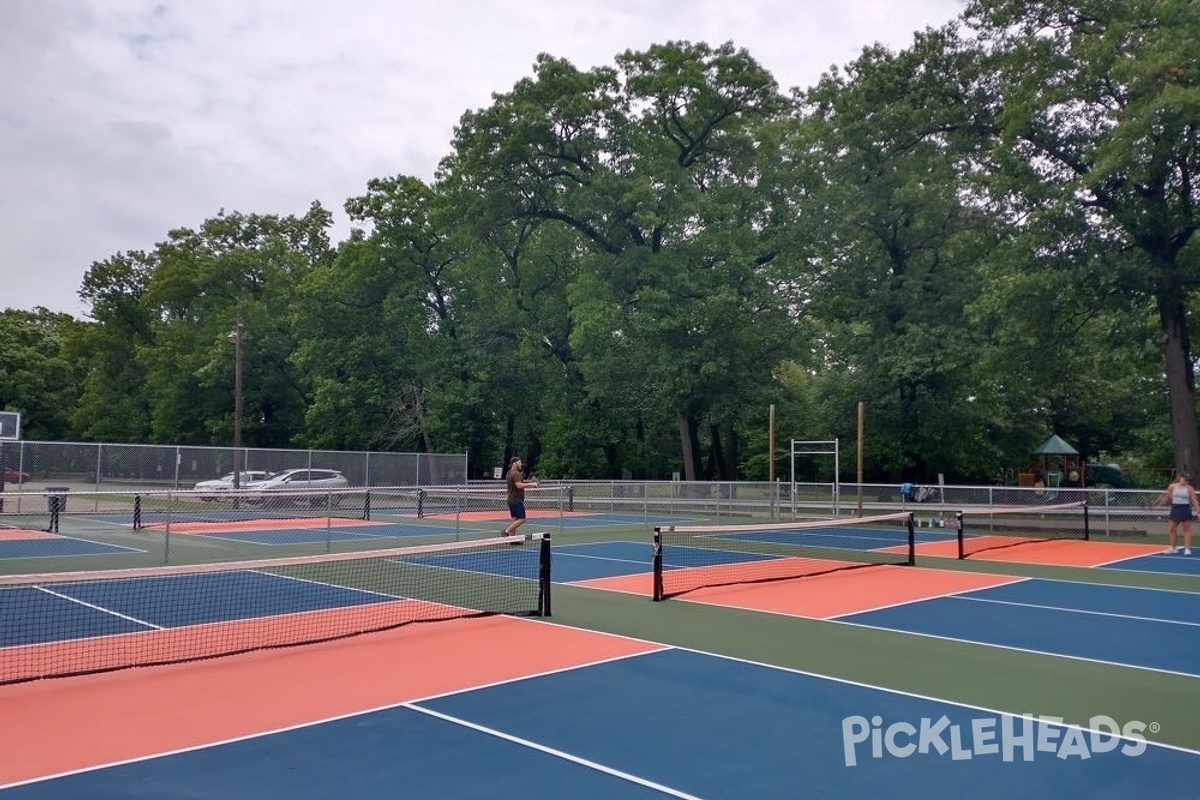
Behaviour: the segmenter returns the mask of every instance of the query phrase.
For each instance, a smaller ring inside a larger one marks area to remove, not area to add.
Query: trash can
[[[66,493],[70,492],[70,487],[46,487],[49,494],[47,499],[48,509],[49,513],[65,512],[67,508],[67,500]]]

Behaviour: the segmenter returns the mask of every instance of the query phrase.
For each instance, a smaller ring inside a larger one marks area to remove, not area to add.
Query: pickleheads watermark
[[[956,761],[968,760],[978,757],[997,757],[1006,762],[1021,760],[1031,762],[1040,754],[1061,759],[1089,759],[1095,754],[1117,752],[1129,757],[1138,756],[1146,750],[1145,731],[1157,732],[1159,725],[1133,721],[1120,725],[1112,718],[1104,715],[1093,716],[1086,727],[1065,724],[1063,718],[1027,715],[1002,715],[972,719],[965,723],[953,723],[945,714],[939,718],[921,718],[916,724],[906,721],[885,722],[881,716],[866,717],[857,715],[843,718],[841,728],[846,767],[856,766],[861,758],[881,759],[885,757],[905,758],[917,755],[947,756]]]

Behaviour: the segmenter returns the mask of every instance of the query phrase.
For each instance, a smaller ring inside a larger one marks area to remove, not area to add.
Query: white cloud
[[[591,4],[554,0],[443,0],[431,2],[280,0],[184,2],[173,0],[41,0],[0,4],[0,194],[1,278],[0,308],[47,308],[82,315],[77,291],[90,264],[122,251],[152,248],[172,227],[194,227],[221,210],[299,215],[316,199],[335,213],[372,178],[402,173],[430,179],[463,112],[487,106],[492,96],[528,76],[537,53],[548,52],[584,68],[611,63],[617,54],[669,40],[729,42],[746,49],[786,88],[811,85],[831,64],[845,64],[873,41],[904,48],[915,31],[947,22],[961,10],[961,0],[658,0],[609,0]]]

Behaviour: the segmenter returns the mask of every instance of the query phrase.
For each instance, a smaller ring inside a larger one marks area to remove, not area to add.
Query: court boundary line
[[[1164,552],[1150,553],[1135,556],[1129,556],[1095,565],[1088,569],[1113,569],[1115,564],[1146,558],[1169,558],[1188,559],[1197,558],[1193,556],[1185,556],[1181,554],[1168,554]],[[1159,575],[1175,575],[1185,577],[1200,577],[1200,572],[1177,572],[1140,569],[1124,569],[1116,567],[1116,571],[1140,574]],[[1187,591],[1185,590],[1172,590],[1176,591]]]
[[[1012,578],[1011,580],[992,586],[974,588],[932,595],[926,597],[880,606],[819,619],[827,621],[836,621],[841,617],[898,607],[946,597],[956,597],[963,594],[982,591],[1029,582],[1061,583],[1073,586],[1082,586],[1106,589],[1158,592],[1165,592],[1195,596],[1199,593],[1181,589],[1133,586],[1109,583],[1058,578],[1045,578],[1034,576],[1008,576],[995,573],[963,571],[962,574],[989,575]],[[926,570],[944,573],[948,571],[935,567],[918,567],[913,569]],[[794,579],[801,580],[823,577],[819,575]],[[1071,610],[1052,606],[1044,606],[1049,609]],[[1154,621],[1160,618],[1146,618]],[[687,600],[686,594],[680,598]],[[1017,604],[1031,606],[1036,604]],[[884,563],[878,566],[889,566]],[[594,588],[584,586],[581,588]],[[953,574],[959,574],[956,570]]]
[[[584,554],[569,552],[572,548],[587,547],[596,545],[617,544],[625,544],[641,546],[649,550],[652,545],[648,542],[638,542],[631,540],[606,540],[599,542],[578,542],[561,546],[555,551],[555,555],[602,561],[609,561],[618,563],[643,564],[652,568],[652,563],[649,559],[645,561],[640,561],[633,559],[608,556]],[[570,585],[570,582],[562,582],[566,585]]]
[[[1153,622],[1171,625],[1179,625],[1191,627],[1200,627],[1200,622],[1191,622],[1183,620],[1176,620],[1154,617],[1146,617],[1142,616],[1084,609],[1070,608],[1032,603],[1025,603],[987,598],[955,596],[948,598],[974,602],[980,602],[1048,610],[1108,617],[1138,621]]]
[[[1033,579],[1028,577],[1018,576],[997,576],[1011,579],[993,586],[967,588],[928,596],[924,597],[896,602],[826,617],[797,617],[799,618],[833,622],[838,621],[840,617],[885,610],[902,607],[936,599],[953,598],[961,594],[1023,583]],[[912,569],[924,569],[934,571],[939,571],[934,569],[917,567]],[[785,614],[783,616],[796,617],[798,615]],[[810,577],[820,578],[825,576],[818,575]],[[891,566],[885,564],[881,564],[877,566]],[[826,573],[831,576],[838,573]],[[985,574],[983,573],[966,573],[970,574]]]
[[[971,640],[957,637],[884,627],[840,619],[817,620],[850,626],[862,629],[922,637],[963,644],[1001,649],[1054,658],[1060,658],[1089,663],[1123,668],[1140,670],[1186,678],[1200,678],[1200,672],[1190,673],[1167,669],[1092,658],[1064,653],[1057,653],[1029,648]],[[800,618],[793,615],[769,611],[760,613],[772,613],[791,618]]]
[[[106,615],[139,625],[151,631],[166,630],[165,626],[158,625],[120,612],[115,609],[102,606],[52,590],[42,585],[33,584],[32,586],[36,591],[44,593],[69,603],[78,605]],[[90,640],[103,637],[77,637],[74,641]],[[5,647],[0,649],[9,649]]]
[[[309,544],[314,544],[341,539],[347,541],[403,540],[407,538],[455,536],[457,542],[462,535],[476,533],[484,534],[492,532],[490,528],[476,528],[472,527],[423,530],[412,533],[392,533],[388,534],[376,533],[348,533],[343,531],[355,530],[351,527],[336,529],[336,534],[308,539],[288,539],[284,536],[282,541],[264,541],[260,539],[237,538],[243,535],[257,535],[288,532],[325,531],[329,529],[319,527],[313,528],[298,527],[278,530],[264,529],[226,533],[202,533],[172,534],[213,541],[230,542],[266,547],[282,547]],[[394,527],[403,523],[380,523],[371,529]],[[366,525],[357,530],[368,530]]]
[[[425,708],[411,702],[403,704],[403,708],[422,714],[540,752],[569,762],[658,792],[682,800],[705,800],[701,796],[688,793],[635,775],[543,744],[431,709]]]
[[[108,552],[94,553],[71,554],[65,555],[59,554],[31,556],[15,556],[11,559],[57,558],[117,555],[114,550],[126,551],[126,553],[147,553],[151,551],[125,545],[113,544],[94,540],[77,535],[38,530],[34,533],[51,533],[58,538],[51,539],[43,538],[37,539],[13,540],[9,541],[56,541],[67,540],[80,542],[106,548]],[[6,558],[0,558],[0,562],[11,560]],[[20,530],[31,530],[29,529],[16,529]]]
[[[1060,583],[1121,590],[1131,590],[1149,592],[1167,592],[1195,596],[1200,593],[1183,589],[1164,587],[1133,586],[1124,584],[1061,578],[1051,578],[1032,576],[1024,576],[1028,580],[1039,581],[1053,583]]]

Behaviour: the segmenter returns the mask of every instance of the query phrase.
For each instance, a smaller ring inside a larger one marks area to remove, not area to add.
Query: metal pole
[[[235,349],[235,408],[233,445],[235,450],[234,455],[234,489],[239,490],[241,486],[240,480],[241,464],[243,404],[242,361],[242,322],[241,313],[239,308],[235,331],[232,333]]]

